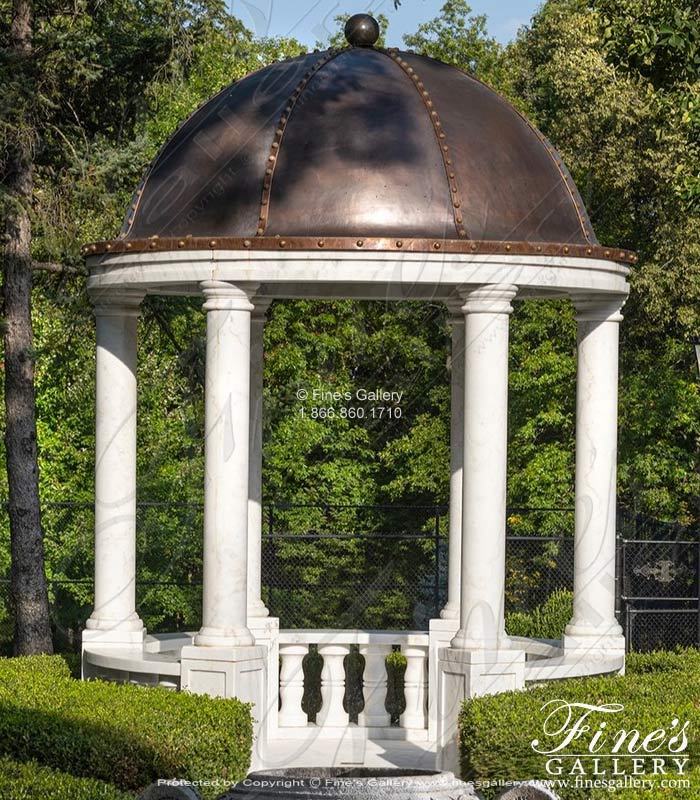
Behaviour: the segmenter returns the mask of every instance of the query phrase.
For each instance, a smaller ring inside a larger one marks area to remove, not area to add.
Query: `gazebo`
[[[140,182],[118,239],[85,245],[97,338],[95,533],[95,605],[83,635],[83,674],[250,700],[255,706],[261,758],[276,739],[305,743],[320,732],[325,736],[410,741],[436,748],[442,766],[456,764],[456,714],[464,697],[524,687],[528,682],[624,669],[624,640],[614,612],[618,332],[633,253],[598,244],[578,191],[559,155],[543,135],[508,102],[468,73],[416,53],[377,47],[379,25],[368,15],[355,15],[345,28],[349,46],[300,56],[268,66],[230,85],[192,114],[163,147]],[[281,631],[261,600],[261,453],[263,326],[271,299],[334,298],[443,301],[450,307],[453,351],[448,603],[428,631]],[[504,617],[509,318],[513,302],[523,298],[571,298],[578,315],[575,507],[574,613],[562,641],[527,640],[506,635]],[[202,296],[206,327],[203,625],[197,633],[148,636],[135,609],[136,363],[139,308],[145,294]],[[399,727],[391,726],[384,704],[386,691],[385,657],[397,644],[406,657],[405,708]],[[355,644],[365,658],[364,710],[353,726],[343,708],[344,658]],[[312,643],[323,658],[321,713],[311,726],[301,707],[304,684],[302,661]]]

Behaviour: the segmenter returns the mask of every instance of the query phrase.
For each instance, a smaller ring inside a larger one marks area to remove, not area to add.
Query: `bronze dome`
[[[85,247],[87,253],[193,248],[388,249],[567,254],[633,260],[632,253],[600,248],[576,187],[560,157],[543,135],[510,104],[477,79],[441,62],[408,52],[364,45],[308,54],[269,66],[240,79],[204,104],[182,125],[157,155],[137,191],[118,240]]]

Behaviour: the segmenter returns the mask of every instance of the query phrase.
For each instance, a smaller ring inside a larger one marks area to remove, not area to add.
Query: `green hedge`
[[[22,763],[0,756],[0,797],[7,800],[135,800],[134,793],[126,793],[107,783],[89,778],[77,778],[50,768],[41,766],[34,762]]]
[[[690,758],[687,777],[691,780],[691,789],[665,789],[658,786],[651,792],[647,789],[618,788],[614,793],[604,788],[580,789],[551,786],[563,800],[618,798],[622,800],[646,800],[676,796],[685,800],[700,798],[700,740],[697,733],[700,729],[700,654],[695,649],[670,653],[633,654],[628,658],[625,676],[583,678],[552,682],[521,691],[470,699],[464,703],[460,716],[460,731],[463,778],[478,781],[481,790],[488,799],[498,790],[484,787],[485,782],[555,779],[545,768],[547,757],[534,752],[530,743],[537,738],[544,742],[542,723],[545,714],[541,710],[546,702],[557,699],[588,704],[621,703],[625,708],[605,721],[612,737],[620,728],[640,730],[642,737],[659,728],[669,729],[675,716],[683,723],[689,721],[688,747],[681,755]],[[582,744],[574,742],[561,752],[586,753],[590,739],[600,720],[596,716],[591,732],[583,735]],[[601,766],[611,770],[610,759],[601,759]],[[575,759],[565,758],[562,762],[570,762]]]
[[[148,688],[95,681],[81,682],[68,677],[68,668],[60,657],[0,659],[0,753],[21,761],[35,761],[74,775],[101,779],[126,790],[138,790],[159,778],[182,778],[193,781],[241,780],[248,772],[252,744],[252,723],[249,705],[235,700],[220,699],[157,688]],[[218,796],[222,788],[203,786],[201,792],[205,798]]]
[[[534,609],[531,613],[511,612],[506,617],[505,624],[507,632],[513,636],[522,636],[530,638],[559,639],[563,636],[565,627],[571,619],[573,612],[573,593],[568,590],[557,590],[551,594],[545,602]]]

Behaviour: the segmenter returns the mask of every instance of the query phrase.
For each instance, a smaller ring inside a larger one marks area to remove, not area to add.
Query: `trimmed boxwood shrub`
[[[22,763],[0,756],[0,797],[6,800],[99,800],[135,800],[135,794],[121,791],[117,787],[101,781],[87,778],[78,778],[40,765],[35,762]]]
[[[152,688],[93,681],[77,681],[67,676],[68,668],[60,657],[0,659],[0,753],[21,761],[35,761],[74,775],[97,778],[127,790],[138,790],[159,778],[180,778],[192,781],[234,781],[244,778],[249,768],[252,743],[252,721],[249,705],[234,699],[222,699]],[[201,793],[206,799],[221,794],[222,787],[202,785]]]
[[[670,729],[672,718],[678,718],[681,726],[688,719],[688,748],[680,755],[690,758],[686,776],[691,780],[691,789],[631,789],[619,788],[613,793],[605,789],[576,789],[551,786],[563,800],[618,798],[625,800],[641,800],[679,796],[688,800],[700,798],[700,741],[697,736],[700,725],[700,653],[694,649],[671,653],[631,654],[627,661],[625,676],[595,677],[550,682],[525,690],[469,699],[463,705],[459,720],[463,779],[480,781],[480,791],[489,799],[498,791],[483,788],[485,782],[553,779],[544,766],[548,757],[535,753],[530,745],[533,739],[543,740],[542,723],[544,715],[541,709],[546,702],[557,699],[590,704],[621,703],[625,709],[605,722],[612,735],[621,728],[639,730],[643,737],[659,728]],[[585,737],[583,749],[576,749],[575,743],[562,752],[585,753],[589,739]],[[601,759],[601,766],[611,769],[610,759]],[[588,736],[598,729],[596,719]]]
[[[506,616],[505,624],[507,632],[511,635],[533,638],[554,639],[559,639],[563,636],[565,627],[571,619],[573,612],[573,593],[568,590],[557,590],[550,595],[544,603],[534,609],[531,613],[513,612]]]

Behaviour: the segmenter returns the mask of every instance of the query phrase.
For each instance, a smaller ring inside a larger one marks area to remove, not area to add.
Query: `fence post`
[[[623,575],[623,552],[624,542],[619,533],[616,538],[615,576],[615,616],[621,625],[622,607]]]
[[[435,509],[434,534],[435,557],[434,588],[434,612],[433,617],[436,618],[440,615],[440,538],[440,509],[437,505]]]
[[[698,610],[696,644],[700,647],[700,536],[698,539],[698,564],[696,572],[696,596]]]

